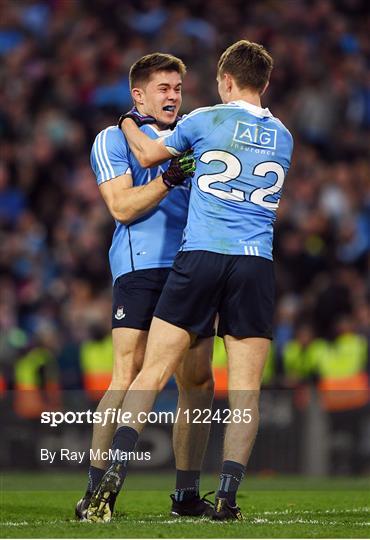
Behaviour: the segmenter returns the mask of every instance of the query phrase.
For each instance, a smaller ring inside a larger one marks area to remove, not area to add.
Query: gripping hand
[[[193,177],[195,171],[196,165],[192,150],[188,150],[183,154],[172,159],[170,163],[169,167],[162,175],[163,181],[168,188],[171,189],[179,185],[184,182],[187,177]]]
[[[124,114],[121,115],[118,121],[118,126],[121,130],[123,120],[127,118],[131,119],[135,122],[138,127],[140,127],[146,124],[152,124],[156,123],[156,119],[152,116],[148,115],[141,115],[136,108],[137,107],[133,107],[132,109]]]

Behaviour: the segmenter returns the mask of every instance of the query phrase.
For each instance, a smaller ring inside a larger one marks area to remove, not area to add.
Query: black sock
[[[236,494],[239,487],[240,483],[244,476],[245,470],[245,466],[239,463],[232,461],[224,461],[220,478],[220,484],[219,489],[216,495],[217,497],[226,498],[231,506],[236,506]]]
[[[88,473],[88,486],[85,495],[89,496],[93,493],[100,482],[105,473],[105,470],[90,465]]]
[[[112,450],[114,454],[113,461],[112,465],[118,464],[122,465],[117,472],[120,476],[122,484],[126,476],[128,460],[126,455],[128,452],[132,452],[135,448],[139,435],[137,431],[130,427],[123,426],[118,428],[113,438],[112,446]]]
[[[200,471],[186,470],[188,471],[180,470],[176,470],[176,479],[175,500],[178,502],[183,502],[191,499],[195,497],[199,497],[199,489]]]

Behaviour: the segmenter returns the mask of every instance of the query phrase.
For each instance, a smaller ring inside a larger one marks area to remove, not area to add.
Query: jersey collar
[[[168,129],[164,130],[160,130],[155,126],[151,124],[147,124],[150,129],[155,132],[158,136],[158,137],[162,137],[170,135],[172,132],[172,130]]]
[[[259,117],[273,117],[272,113],[270,112],[268,108],[262,108],[258,106],[252,104],[246,101],[242,100],[237,100],[230,103],[232,104],[236,104],[245,109],[252,114]]]

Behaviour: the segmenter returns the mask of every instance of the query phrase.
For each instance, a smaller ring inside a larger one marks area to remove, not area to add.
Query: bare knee
[[[147,338],[147,333],[141,330],[129,328],[117,328],[112,331],[113,347],[113,355],[114,359],[111,383],[108,390],[124,391],[128,390],[141,368],[143,363]]]
[[[167,383],[168,379],[163,372],[161,372],[157,369],[152,369],[144,367],[136,377],[132,386],[132,390],[139,391],[156,391],[160,392],[164,387]]]
[[[138,373],[138,363],[135,357],[135,351],[120,351],[115,353],[115,357],[113,370],[111,382],[109,386],[109,390],[122,391],[126,391],[130,386],[134,380]]]
[[[204,393],[214,393],[214,380],[212,370],[208,370],[210,371],[198,374],[192,374],[188,376],[184,375],[180,376],[176,374],[176,381],[178,388],[180,392],[190,392],[194,391]]]
[[[112,377],[111,383],[110,384],[108,388],[108,391],[115,391],[126,392],[130,386],[134,379],[130,380],[132,379],[127,378],[121,379]]]
[[[254,388],[252,389],[235,390],[229,389],[228,393],[230,408],[233,409],[237,408],[238,409],[250,408],[255,416],[258,415],[259,406],[260,390]]]

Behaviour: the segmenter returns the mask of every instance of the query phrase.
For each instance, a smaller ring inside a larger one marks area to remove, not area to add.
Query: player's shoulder
[[[290,131],[289,130],[282,121],[278,118],[273,116],[272,119],[279,130],[279,132],[283,134],[286,137],[287,141],[291,143],[292,146],[293,144],[293,137]]]
[[[108,127],[100,131],[97,135],[94,141],[91,152],[92,156],[96,158],[103,155],[112,156],[118,159],[126,159],[129,152],[129,147],[125,137],[121,130],[116,126],[108,126]]]
[[[242,100],[237,100],[229,104],[237,107],[246,114],[247,121],[240,123],[252,126],[257,126],[260,131],[265,129],[266,133],[270,132],[270,136],[274,136],[275,142],[278,133],[279,139],[291,152],[293,145],[293,138],[287,127],[276,117],[272,113],[268,108],[263,108],[252,103]]]
[[[102,144],[103,142],[107,143],[113,143],[118,142],[121,144],[125,139],[124,135],[118,126],[108,126],[99,132],[96,136],[94,141],[94,145],[97,144]]]
[[[202,118],[205,116],[211,116],[223,110],[228,111],[231,109],[236,109],[235,105],[227,104],[217,104],[212,106],[202,107],[195,109],[188,114],[183,116],[181,120],[178,123],[180,124],[187,121],[191,119],[197,119]]]

